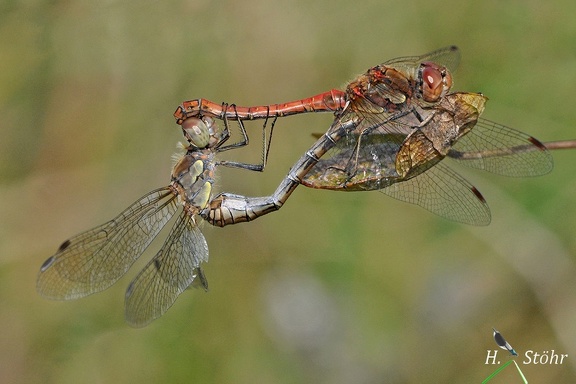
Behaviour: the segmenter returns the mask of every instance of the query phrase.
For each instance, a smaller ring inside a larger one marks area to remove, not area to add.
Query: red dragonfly
[[[486,96],[472,93],[451,93],[452,73],[459,61],[459,52],[455,45],[420,56],[393,59],[370,69],[348,84],[344,91],[334,89],[309,98],[286,103],[263,106],[228,108],[227,104],[217,104],[204,99],[185,101],[175,112],[176,123],[181,124],[188,118],[206,115],[223,120],[242,120],[266,119],[311,112],[331,112],[335,114],[335,120],[326,133],[299,159],[274,193],[265,197],[249,197],[224,193],[211,200],[210,209],[200,214],[213,224],[221,226],[243,221],[248,221],[280,208],[299,183],[309,187],[344,191],[367,190],[378,190],[395,198],[418,205],[448,219],[475,225],[487,225],[490,221],[490,212],[486,202],[478,190],[462,177],[439,162],[447,155],[470,166],[509,176],[534,176],[548,173],[552,168],[552,158],[545,145],[529,135],[478,117],[483,113]],[[329,150],[331,156],[323,157]]]

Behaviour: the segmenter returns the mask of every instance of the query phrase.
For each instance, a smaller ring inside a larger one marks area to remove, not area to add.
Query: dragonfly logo
[[[493,328],[494,334],[493,332],[493,336],[498,346],[501,348],[509,351],[511,355],[516,356],[518,356],[517,352],[511,346],[497,330]]]
[[[564,360],[568,357],[568,354],[558,354],[553,350],[540,353],[529,350],[524,353],[524,359],[521,363],[524,365],[534,364],[532,365],[554,365],[563,364]],[[497,330],[493,328],[493,336],[496,343],[501,349],[507,350],[512,358],[507,362],[501,366],[487,378],[482,383],[484,384],[488,382],[505,368],[512,363],[515,365],[524,383],[529,383],[514,358],[519,355],[516,351]],[[499,350],[487,350],[487,354],[485,364],[500,365],[500,360],[497,360]]]

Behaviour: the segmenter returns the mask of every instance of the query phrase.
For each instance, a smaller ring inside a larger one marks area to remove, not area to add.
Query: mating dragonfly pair
[[[144,326],[164,314],[182,292],[192,286],[209,288],[201,264],[208,260],[208,246],[195,221],[199,216],[213,225],[220,226],[249,221],[281,208],[297,186],[345,191],[378,190],[392,197],[421,206],[445,218],[474,225],[487,225],[491,219],[488,205],[478,190],[440,160],[449,157],[470,166],[509,176],[536,176],[552,170],[552,159],[545,145],[528,135],[481,118],[487,98],[479,93],[451,92],[452,74],[459,61],[459,50],[452,46],[422,56],[397,58],[372,68],[348,84],[345,90],[333,90],[305,99],[282,104],[253,107],[218,104],[202,99],[184,102],[174,114],[187,140],[184,153],[174,166],[169,186],[148,193],[111,221],[67,240],[41,267],[37,283],[38,292],[46,298],[65,300],[79,298],[106,289],[122,277],[174,215],[179,214],[163,246],[128,286],[125,299],[126,319],[132,326]],[[309,112],[330,112],[336,116],[330,127],[295,164],[271,196],[249,197],[228,193],[213,194],[214,173],[218,165],[260,171],[264,169],[273,127],[277,118]],[[265,118],[263,130],[263,161],[256,165],[215,159],[218,153],[247,145],[249,141],[242,121]],[[238,124],[242,137],[241,141],[229,144],[231,123]],[[266,121],[273,119],[270,136],[266,134]],[[562,143],[552,143],[553,148],[561,147]]]

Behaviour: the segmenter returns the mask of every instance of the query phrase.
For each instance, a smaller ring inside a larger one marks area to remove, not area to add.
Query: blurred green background
[[[529,382],[576,382],[576,198],[575,151],[556,152],[554,172],[534,179],[513,179],[457,168],[484,193],[493,211],[492,225],[480,229],[448,222],[417,207],[398,202],[379,193],[339,193],[298,188],[282,210],[253,222],[219,229],[203,224],[211,258],[205,269],[211,288],[207,294],[199,290],[184,293],[166,315],[144,329],[131,329],[123,320],[123,294],[137,267],[108,291],[75,302],[51,302],[35,294],[35,279],[40,265],[66,238],[112,218],[146,192],[169,183],[171,155],[182,136],[171,115],[180,101],[198,98],[252,105],[291,101],[340,86],[368,68],[393,57],[420,54],[455,43],[464,56],[455,78],[455,90],[481,91],[491,98],[485,117],[522,130],[544,140],[575,138],[576,34],[575,1],[446,2],[326,1],[30,1],[3,1],[0,12],[0,383],[143,383],[174,382],[233,383],[479,383],[498,367],[485,364],[487,350],[495,350],[491,327],[499,329],[521,355],[528,350],[570,354],[564,365],[522,365]],[[291,117],[278,122],[267,169],[262,174],[239,170],[219,169],[218,190],[256,196],[271,194],[290,167],[312,143],[311,132],[323,132],[332,120],[330,115]],[[260,124],[248,125],[252,145],[225,155],[240,161],[258,162]],[[491,382],[522,382],[512,365]],[[506,351],[499,350],[499,361],[506,361]]]

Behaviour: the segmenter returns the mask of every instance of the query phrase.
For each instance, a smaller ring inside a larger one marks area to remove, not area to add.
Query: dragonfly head
[[[201,118],[193,117],[185,119],[182,123],[182,129],[185,136],[189,143],[193,146],[200,149],[206,148],[212,145],[215,134],[214,119],[205,116]]]
[[[418,75],[421,95],[422,99],[427,102],[435,102],[448,93],[452,85],[452,77],[449,71],[444,67],[432,62],[423,62],[420,67]]]

